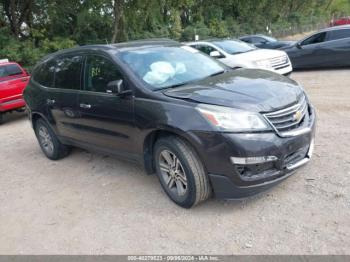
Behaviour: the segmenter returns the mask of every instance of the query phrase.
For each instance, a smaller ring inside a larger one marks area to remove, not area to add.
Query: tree
[[[32,21],[32,10],[34,1],[32,0],[1,0],[5,14],[9,22],[11,31],[16,38],[22,37],[24,36],[22,28],[24,26],[31,27]]]
[[[121,32],[121,28],[122,24],[124,7],[125,3],[124,0],[114,0],[114,23],[113,34],[111,42],[114,43],[118,40],[118,36],[120,36]]]

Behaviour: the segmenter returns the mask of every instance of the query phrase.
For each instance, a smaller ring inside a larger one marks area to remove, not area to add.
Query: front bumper
[[[275,132],[265,133],[254,133],[248,134],[244,133],[236,134],[218,134],[207,137],[205,155],[203,156],[212,186],[216,197],[224,199],[237,199],[251,196],[267,189],[279,183],[291,175],[310,160],[313,150],[313,144],[315,132],[315,125],[316,119],[314,109],[312,109],[307,127],[305,128],[305,132],[296,132],[294,136],[283,137]],[[244,159],[245,158],[262,158],[269,156],[276,156],[272,161],[267,161],[263,163],[245,164],[232,164],[232,157]]]
[[[245,198],[262,192],[267,190],[275,185],[279,184],[282,181],[295,173],[295,171],[309,162],[311,158],[313,149],[313,142],[311,142],[308,152],[305,157],[294,163],[286,166],[282,170],[276,171],[275,175],[275,179],[266,181],[261,183],[244,186],[238,186],[231,180],[228,177],[219,175],[209,174],[210,180],[212,184],[216,197],[222,199],[236,199]]]

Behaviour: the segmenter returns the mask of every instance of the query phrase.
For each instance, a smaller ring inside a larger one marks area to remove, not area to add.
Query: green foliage
[[[76,45],[75,41],[67,38],[62,38],[58,37],[51,40],[45,38],[40,42],[40,46],[36,46],[34,39],[27,39],[23,41],[18,41],[17,39],[10,35],[7,28],[0,28],[0,58],[7,58],[12,61],[16,61],[26,67],[31,67],[39,60],[44,56],[49,53],[55,52],[59,50],[72,47]],[[39,36],[42,37],[42,35]]]
[[[193,40],[196,34],[201,39],[220,37],[236,37],[244,34],[259,33],[268,34],[270,29],[273,35],[281,35],[310,30],[321,22],[327,24],[331,18],[350,14],[350,0],[344,0],[217,0],[213,1],[205,0],[120,0],[120,23],[118,27],[117,41],[162,37],[167,37],[183,41]],[[108,43],[112,38],[114,27],[114,0],[0,0],[0,58],[7,58],[30,66],[36,63],[42,56],[55,51],[77,45]],[[11,12],[5,12],[5,3],[10,3]]]

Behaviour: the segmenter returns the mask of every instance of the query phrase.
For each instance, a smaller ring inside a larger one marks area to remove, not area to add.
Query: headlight
[[[264,68],[271,68],[271,64],[269,60],[263,59],[265,60],[258,60],[254,62],[256,66]]]
[[[200,104],[196,108],[207,121],[215,127],[222,131],[229,131],[233,132],[244,131],[255,131],[272,130],[268,124],[261,115],[257,113],[234,109],[226,107],[212,105]]]

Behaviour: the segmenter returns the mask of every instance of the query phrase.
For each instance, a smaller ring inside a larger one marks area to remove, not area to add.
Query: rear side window
[[[53,61],[50,61],[46,63],[41,65],[35,72],[33,77],[35,81],[39,83],[41,85],[47,87],[53,87],[54,78],[55,64]]]
[[[4,77],[13,76],[22,75],[23,73],[23,72],[19,66],[15,64],[7,64],[9,65],[0,66],[0,77]]]
[[[65,89],[78,90],[80,89],[81,69],[82,65],[82,56],[78,55],[76,56],[72,55],[74,56],[66,56],[56,59],[55,78],[55,83],[54,87],[57,88]]]
[[[268,42],[264,39],[259,37],[253,37],[251,43],[255,44],[259,44],[261,43]]]
[[[252,39],[250,38],[242,38],[241,40],[248,43],[252,43]]]
[[[337,40],[341,39],[348,38],[350,37],[350,29],[344,29],[340,30],[334,30],[330,32],[330,39],[328,40]]]

